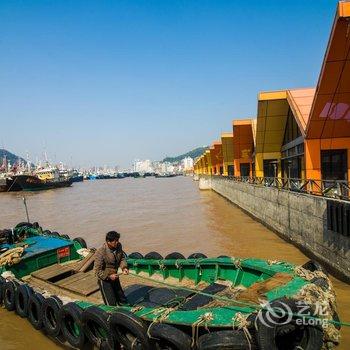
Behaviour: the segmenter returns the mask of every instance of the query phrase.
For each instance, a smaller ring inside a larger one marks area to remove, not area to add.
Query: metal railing
[[[264,177],[233,176],[211,175],[214,177],[231,181],[247,183],[260,186],[276,188],[276,189],[315,195],[345,200],[350,200],[350,183],[344,180],[319,180],[309,179]]]

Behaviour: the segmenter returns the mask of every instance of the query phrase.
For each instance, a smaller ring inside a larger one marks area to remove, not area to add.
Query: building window
[[[278,163],[277,159],[268,159],[270,160],[265,160],[263,161],[264,177],[277,177],[278,173]]]
[[[321,150],[321,172],[323,180],[347,180],[347,173],[348,169],[347,160],[347,149],[342,149],[340,150]]]
[[[301,136],[301,131],[300,133],[299,127],[295,120],[294,116],[290,108],[289,109],[288,114],[285,131],[283,143],[283,145],[287,144],[292,141]]]
[[[234,176],[234,166],[232,165],[228,165],[228,175],[230,176]]]
[[[282,173],[284,178],[299,179],[301,178],[302,164],[302,162],[303,156],[297,156],[299,157],[294,157],[287,159],[283,159],[281,162],[282,169]]]
[[[250,164],[248,163],[241,163],[240,166],[240,170],[241,176],[242,176],[246,177],[250,175]]]

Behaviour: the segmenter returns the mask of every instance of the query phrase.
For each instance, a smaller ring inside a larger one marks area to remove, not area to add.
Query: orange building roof
[[[299,89],[287,90],[287,99],[290,107],[296,120],[303,135],[305,136],[306,131],[306,127],[309,119],[311,107],[315,94],[315,88],[308,88],[304,89]]]
[[[339,1],[337,10],[323,63],[318,82],[315,97],[312,106],[309,119],[306,130],[306,137],[309,139],[350,137],[350,37],[349,33],[350,1]]]

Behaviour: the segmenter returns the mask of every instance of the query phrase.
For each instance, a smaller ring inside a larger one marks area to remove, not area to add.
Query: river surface
[[[173,251],[180,251],[186,256],[194,252],[202,252],[209,256],[227,255],[238,257],[254,257],[266,259],[286,260],[301,265],[309,259],[294,246],[284,241],[275,234],[223,198],[212,191],[198,191],[198,184],[187,177],[170,178],[120,179],[87,181],[75,184],[69,188],[30,193],[25,193],[31,222],[38,221],[43,228],[69,234],[71,238],[79,236],[84,237],[90,247],[101,245],[104,241],[105,233],[110,230],[121,231],[121,241],[126,252],[138,251],[144,254],[150,251],[157,251],[164,255]],[[30,323],[16,315],[0,308],[0,350],[38,350],[61,349],[59,346],[31,327]],[[0,193],[0,228],[9,228],[26,219],[22,198],[23,193]],[[342,320],[350,322],[350,286],[332,278],[337,294],[338,312]],[[342,343],[337,349],[350,349],[350,328],[342,331]]]

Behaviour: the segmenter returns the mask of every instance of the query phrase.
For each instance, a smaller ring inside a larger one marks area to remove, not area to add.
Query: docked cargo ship
[[[36,171],[35,173],[28,175],[18,175],[13,177],[22,190],[27,191],[35,191],[66,187],[72,186],[72,180],[73,179],[61,176],[59,172],[56,168],[48,167]]]

